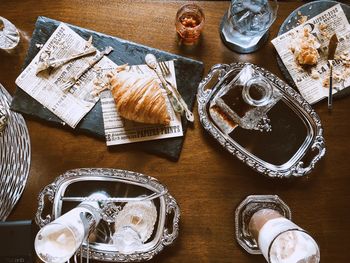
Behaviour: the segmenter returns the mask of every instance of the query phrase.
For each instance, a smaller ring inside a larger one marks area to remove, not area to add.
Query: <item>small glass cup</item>
[[[255,51],[262,46],[268,37],[268,31],[273,22],[275,21],[277,14],[278,7],[277,0],[232,0],[229,8],[222,20],[220,27],[220,32],[223,42],[231,49],[239,53],[250,53]]]
[[[185,4],[177,11],[175,24],[177,33],[182,39],[184,44],[192,44],[196,42],[199,38],[205,22],[205,17],[202,9],[198,5],[194,4]]]

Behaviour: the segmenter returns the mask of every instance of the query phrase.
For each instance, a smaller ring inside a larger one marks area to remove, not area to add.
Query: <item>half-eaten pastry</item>
[[[297,37],[292,46],[291,50],[293,52],[297,62],[300,66],[313,66],[317,64],[318,63],[319,55],[318,48],[320,48],[320,44],[316,38],[316,37],[311,34],[308,29],[305,28],[303,31],[301,36]]]
[[[170,122],[170,117],[166,101],[166,93],[164,93],[159,83],[151,76],[128,71],[116,72],[118,71],[108,74],[112,94],[114,98],[118,112],[121,116],[129,120],[143,123],[168,125]]]

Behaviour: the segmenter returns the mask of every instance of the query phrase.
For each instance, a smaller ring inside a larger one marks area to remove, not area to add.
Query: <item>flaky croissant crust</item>
[[[116,72],[109,75],[110,81],[111,91],[115,101],[118,112],[124,118],[138,122],[154,124],[162,124],[166,125],[170,123],[170,116],[167,108],[165,96],[158,82],[153,77],[128,71],[122,71],[120,72]]]

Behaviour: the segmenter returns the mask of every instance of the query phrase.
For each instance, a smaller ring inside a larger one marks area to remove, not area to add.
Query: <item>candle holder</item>
[[[317,263],[320,259],[320,253],[318,245],[312,237],[305,231],[291,221],[291,212],[288,206],[276,195],[250,195],[237,208],[235,214],[236,240],[241,247],[251,254],[263,254],[267,262],[272,263],[287,263],[294,262]]]

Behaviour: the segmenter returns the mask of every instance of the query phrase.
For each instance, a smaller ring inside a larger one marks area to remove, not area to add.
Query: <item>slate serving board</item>
[[[193,109],[197,88],[202,76],[204,67],[202,62],[183,57],[163,51],[142,45],[118,38],[68,24],[73,30],[81,36],[86,39],[93,35],[93,45],[101,51],[107,46],[112,46],[115,50],[107,56],[117,64],[123,64],[127,63],[131,65],[145,64],[144,58],[147,53],[152,53],[160,60],[174,60],[178,89],[191,110]],[[17,86],[10,109],[62,126],[62,120],[55,115]],[[182,117],[182,122],[184,133],[183,137],[174,138],[143,142],[137,143],[137,146],[149,152],[160,155],[175,161],[179,158],[188,124],[186,119]],[[38,17],[33,34],[23,69],[27,66],[39,51],[35,44],[44,44],[61,22],[45,17]],[[70,129],[75,132],[86,132],[94,136],[101,138],[105,138],[101,104],[99,101],[94,107],[82,120],[75,129]]]
[[[319,0],[317,1],[313,1],[302,6],[293,11],[285,20],[282,24],[279,30],[278,35],[279,36],[294,28],[299,25],[297,20],[300,18],[299,14],[301,14],[308,17],[308,19],[312,18],[335,5],[340,3],[343,10],[348,20],[350,21],[350,6],[346,4],[335,1],[329,0]],[[287,69],[277,53],[277,61],[280,68],[288,83],[293,87],[297,89],[297,87]],[[350,94],[350,89],[347,87],[333,95],[334,98],[338,98],[343,97]]]

